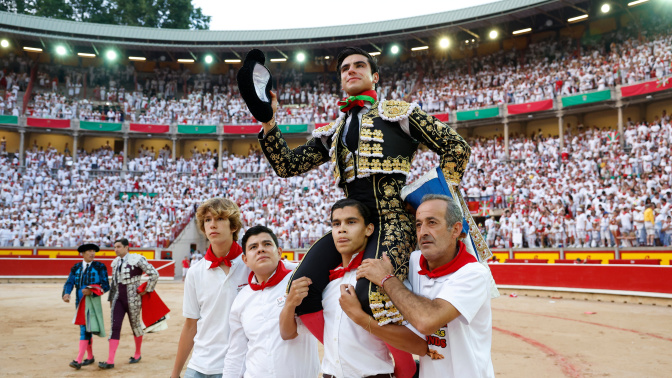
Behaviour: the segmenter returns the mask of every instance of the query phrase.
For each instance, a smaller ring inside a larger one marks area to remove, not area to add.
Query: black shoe
[[[81,368],[82,364],[77,362],[78,361],[74,360],[73,361],[69,363],[69,366],[78,370]]]
[[[95,358],[93,357],[90,359],[84,359],[82,363],[81,362],[81,366],[86,366],[91,364],[95,362]]]
[[[140,361],[142,357],[140,355],[136,360],[134,357],[130,357],[129,360],[129,364],[139,363],[138,362]]]
[[[114,364],[109,364],[106,362],[99,362],[98,366],[102,369],[110,369],[114,368]]]

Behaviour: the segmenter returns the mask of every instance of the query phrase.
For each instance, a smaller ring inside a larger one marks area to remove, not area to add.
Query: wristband
[[[385,282],[389,279],[396,276],[393,275],[391,274],[386,276],[381,280],[380,286],[381,288],[385,288],[383,287]]]

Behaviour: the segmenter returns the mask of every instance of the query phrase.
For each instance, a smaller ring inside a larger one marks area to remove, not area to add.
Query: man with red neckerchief
[[[491,358],[492,322],[490,295],[489,272],[466,249],[464,244],[457,239],[462,231],[462,214],[456,202],[445,195],[432,194],[425,196],[416,213],[416,230],[420,251],[413,252],[410,259],[409,281],[413,291],[408,290],[392,273],[392,266],[386,256],[381,260],[368,259],[363,262],[356,273],[358,278],[365,277],[385,290],[415,332],[426,337],[429,348],[433,352],[420,357],[420,378],[441,377],[495,377]]]
[[[299,377],[318,377],[319,361],[317,342],[307,329],[298,321],[297,334],[290,340],[283,340],[278,330],[280,313],[284,309],[286,301],[285,291],[291,277],[291,273],[297,264],[281,261],[282,250],[278,248],[276,235],[265,226],[258,225],[248,229],[242,239],[243,249],[242,260],[252,270],[248,277],[248,286],[243,288],[232,304],[229,320],[230,328],[229,346],[224,363],[223,378],[260,377],[290,378]]]
[[[395,376],[395,367],[385,342],[395,343],[396,347],[408,353],[423,355],[427,352],[427,344],[423,338],[419,337],[402,325],[390,324],[380,327],[373,317],[363,311],[355,293],[356,271],[362,262],[363,251],[369,237],[373,234],[374,228],[369,210],[360,202],[350,199],[342,199],[334,204],[331,211],[332,237],[338,251],[342,258],[342,264],[330,271],[329,277],[330,281],[322,295],[323,314],[325,326],[323,336],[324,353],[322,363],[322,372],[324,378],[338,378],[361,377],[389,378]],[[301,320],[294,315],[295,309],[307,295],[308,288],[313,284],[307,276],[294,281],[291,287],[283,310],[280,315],[280,333],[283,339],[292,339],[301,324]],[[352,312],[357,312],[357,316],[349,316]]]
[[[236,243],[238,233],[242,226],[240,208],[231,200],[222,198],[212,198],[202,203],[196,213],[197,224],[210,243],[205,256],[191,267],[185,281],[185,290],[183,304],[183,315],[186,319],[181,333],[171,378],[179,377],[189,355],[193,351],[184,377],[221,377],[224,366],[224,361],[229,345],[229,315],[233,301],[242,288],[246,286],[250,270],[244,263],[241,256],[242,248]]]

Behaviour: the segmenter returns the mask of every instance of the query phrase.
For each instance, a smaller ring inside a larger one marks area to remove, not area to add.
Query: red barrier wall
[[[636,265],[629,266],[596,264],[592,265],[575,264],[571,265],[551,264],[489,264],[496,283],[500,285],[509,285],[569,288],[649,292],[672,294],[672,266],[658,266]]]
[[[83,260],[80,258],[70,259],[66,258],[52,259],[49,258],[45,259],[33,258],[29,259],[5,258],[0,258],[0,276],[8,277],[17,276],[29,276],[33,277],[48,276],[68,276],[73,265]],[[147,260],[158,270],[160,277],[168,277],[173,278],[175,274],[175,266],[172,260]],[[101,261],[107,266],[109,275],[111,272],[111,263],[113,259],[96,259],[96,261]]]

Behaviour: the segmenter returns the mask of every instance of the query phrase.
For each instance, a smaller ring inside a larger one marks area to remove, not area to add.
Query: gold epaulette
[[[410,103],[403,101],[387,100],[379,103],[379,113],[381,117],[385,120],[390,121],[399,121],[408,117],[412,113],[413,109],[417,107],[417,103]]]

